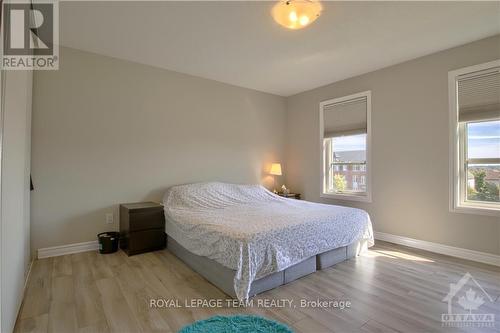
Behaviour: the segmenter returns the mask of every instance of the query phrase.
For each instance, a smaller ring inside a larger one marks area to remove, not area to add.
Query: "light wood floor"
[[[492,329],[443,329],[441,325],[441,314],[447,312],[447,305],[442,300],[449,290],[449,284],[457,282],[466,272],[470,272],[495,301],[481,306],[481,313],[494,313],[496,317],[496,331],[500,331],[500,268],[430,253],[378,241],[376,246],[362,256],[315,273],[286,285],[260,295],[253,299],[294,299],[296,304],[300,304],[300,300],[333,299],[349,300],[352,304],[351,309],[277,308],[226,308],[218,309],[196,308],[173,308],[151,309],[149,303],[151,298],[178,299],[183,303],[185,299],[209,298],[226,298],[224,294],[186,266],[166,250],[129,257],[122,252],[106,255],[89,252],[34,261],[24,300],[16,325],[16,332],[175,332],[185,324],[217,314],[251,313],[265,316],[285,323],[298,332],[410,332],[465,331],[484,332]]]

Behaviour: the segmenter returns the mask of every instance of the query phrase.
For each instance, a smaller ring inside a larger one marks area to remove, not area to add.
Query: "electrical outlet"
[[[114,218],[113,213],[108,213],[104,216],[106,216],[106,223],[109,224],[113,224],[114,220]]]

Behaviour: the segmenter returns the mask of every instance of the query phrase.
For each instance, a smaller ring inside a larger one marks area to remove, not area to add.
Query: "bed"
[[[168,189],[163,200],[166,220],[167,246],[171,252],[226,293],[241,300],[275,287],[357,255],[364,249],[374,244],[372,227],[369,216],[365,211],[353,208],[315,203],[280,197],[258,185],[242,185],[217,182],[210,182],[175,186]]]

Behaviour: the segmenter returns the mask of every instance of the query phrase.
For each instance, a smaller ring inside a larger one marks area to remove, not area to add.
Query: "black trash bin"
[[[120,236],[119,232],[104,232],[97,235],[98,239],[99,247],[99,253],[104,254],[113,253],[117,251],[118,250],[119,236]]]

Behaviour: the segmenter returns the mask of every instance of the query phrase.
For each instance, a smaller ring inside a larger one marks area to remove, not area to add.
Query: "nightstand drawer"
[[[166,243],[165,228],[165,220],[163,206],[157,203],[151,202],[140,202],[136,203],[120,204],[120,247],[129,255],[147,252],[164,248]]]
[[[131,232],[150,229],[159,228],[164,228],[164,214],[163,210],[159,210],[155,211],[130,212],[129,217],[129,231]]]
[[[151,229],[147,230],[131,232],[128,236],[127,248],[123,249],[130,255],[151,251],[156,250],[163,249],[166,244],[166,235],[164,229]]]

